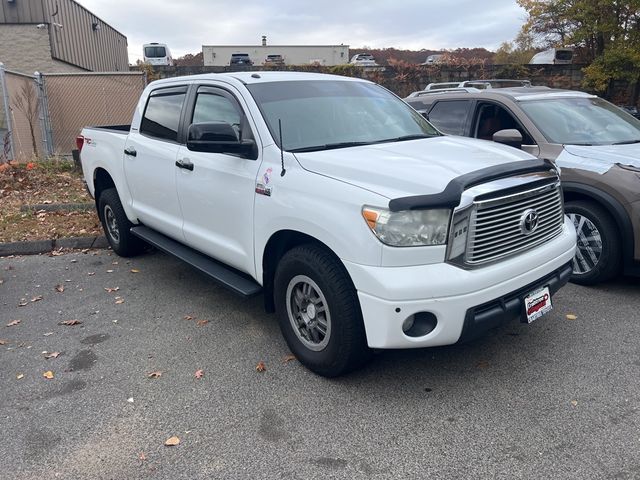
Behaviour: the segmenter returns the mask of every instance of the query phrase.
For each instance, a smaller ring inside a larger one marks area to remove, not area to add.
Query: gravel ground
[[[0,478],[129,479],[143,478],[174,479],[448,478],[640,479],[640,281],[626,278],[594,289],[568,285],[554,297],[555,311],[531,325],[511,324],[473,343],[442,348],[379,353],[368,367],[344,378],[329,380],[313,375],[294,360],[285,361],[289,353],[273,316],[263,313],[261,297],[246,301],[235,297],[173,258],[154,252],[128,261],[105,251],[0,259],[0,340],[0,401]],[[180,445],[167,448],[163,443],[171,436],[180,437]],[[45,359],[44,352],[61,352],[57,358]],[[58,325],[65,320],[80,320],[80,325]],[[262,360],[267,369],[260,373],[254,367]],[[159,378],[148,378],[148,373],[160,371]],[[42,377],[47,370],[53,373],[52,380]]]

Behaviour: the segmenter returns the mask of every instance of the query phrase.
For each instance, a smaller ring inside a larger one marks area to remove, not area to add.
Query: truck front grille
[[[564,223],[563,203],[559,184],[555,183],[526,191],[514,193],[494,199],[474,201],[469,223],[469,234],[465,256],[465,262],[469,265],[478,265],[491,262],[537,246],[560,234]]]

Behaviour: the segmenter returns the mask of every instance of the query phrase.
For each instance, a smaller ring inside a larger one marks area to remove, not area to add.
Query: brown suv
[[[640,121],[619,108],[595,96],[580,92],[537,87],[493,88],[484,89],[458,88],[448,90],[415,92],[404,100],[426,117],[443,133],[491,140],[521,149],[541,158],[551,159],[561,168],[566,213],[573,221],[578,233],[578,248],[573,263],[573,282],[591,284],[611,278],[620,273],[640,275]]]

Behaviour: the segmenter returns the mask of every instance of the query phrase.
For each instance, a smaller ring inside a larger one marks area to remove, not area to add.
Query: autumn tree
[[[38,119],[39,105],[37,94],[34,87],[31,82],[26,81],[22,84],[19,95],[13,101],[12,107],[21,113],[27,121],[30,133],[33,153],[37,158],[39,154],[38,150],[35,130]]]
[[[521,31],[513,42],[503,42],[497,50],[494,57],[494,63],[498,65],[517,64],[528,64],[530,60],[539,50],[534,45],[534,40],[531,34]]]
[[[522,29],[524,33],[533,35],[537,41],[546,46],[572,46],[584,48],[590,64],[585,70],[585,86],[603,92],[611,88],[613,80],[624,80],[640,85],[640,0],[517,0],[519,5],[527,11],[529,17]],[[638,90],[636,86],[634,102],[638,100]]]

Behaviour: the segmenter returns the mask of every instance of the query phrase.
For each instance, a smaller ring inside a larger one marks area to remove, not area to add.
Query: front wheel
[[[277,267],[274,282],[274,298],[279,324],[288,346],[301,363],[314,372],[325,377],[335,377],[356,369],[367,361],[371,352],[367,346],[364,326],[356,290],[343,265],[332,254],[322,247],[314,245],[302,245],[287,252],[280,261]]]
[[[133,225],[128,219],[122,205],[115,187],[103,191],[100,195],[98,202],[99,215],[107,239],[112,249],[119,255],[125,257],[133,256],[141,252],[144,246],[143,241],[133,235],[129,230]]]
[[[571,281],[578,284],[591,285],[613,278],[620,272],[621,254],[620,238],[617,227],[612,217],[602,208],[593,202],[581,201],[570,201],[565,204],[565,211],[576,228],[577,238],[577,250],[572,264],[573,270]]]

